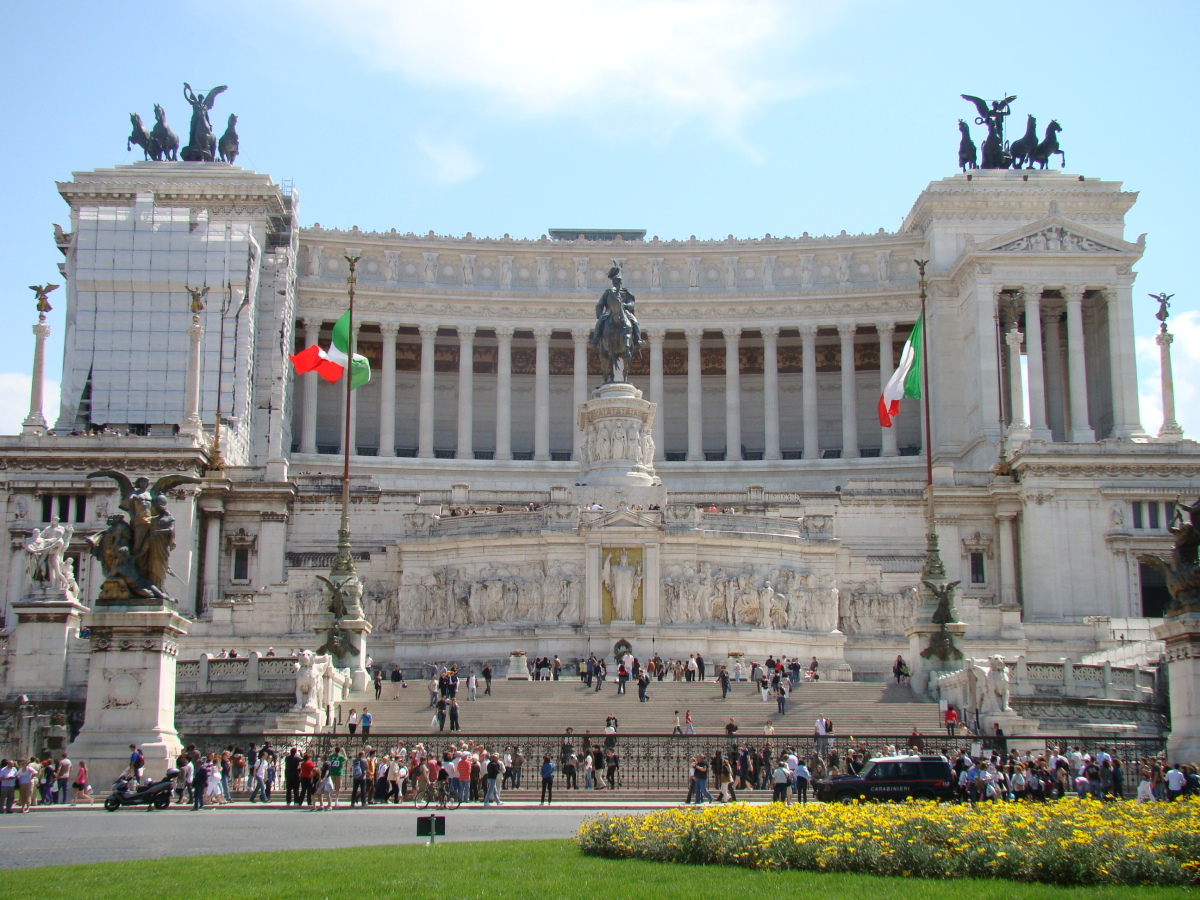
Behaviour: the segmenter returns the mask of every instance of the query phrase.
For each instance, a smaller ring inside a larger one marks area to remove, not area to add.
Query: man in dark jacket
[[[290,807],[294,800],[297,806],[301,805],[300,777],[299,773],[301,758],[297,748],[292,747],[285,759],[284,772],[286,805]]]

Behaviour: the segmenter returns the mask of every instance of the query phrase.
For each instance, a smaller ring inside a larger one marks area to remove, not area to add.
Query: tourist
[[[793,771],[793,786],[797,797],[797,801],[801,803],[807,803],[807,796],[809,784],[812,777],[809,769],[803,760],[798,759]]]
[[[957,711],[953,705],[948,705],[944,717],[944,721],[948,737],[952,739],[956,738],[956,732],[959,721]]]
[[[553,681],[559,681],[563,665],[557,654],[554,658],[552,665]]]
[[[347,722],[348,731],[351,736],[355,735],[358,727],[359,717],[355,708],[351,708],[348,715]]]
[[[698,653],[695,657],[697,677],[699,681],[703,682],[706,678],[705,661],[702,654]]]
[[[722,700],[726,699],[728,693],[730,688],[730,678],[725,666],[722,665],[718,678],[721,688]]]
[[[901,684],[905,673],[907,670],[907,666],[902,656],[903,655],[898,655],[893,665],[893,669],[892,669],[896,684]]]
[[[72,762],[64,751],[60,758],[55,769],[56,791],[58,804],[66,804],[68,801],[68,787],[73,766]]]
[[[607,749],[605,753],[605,776],[609,789],[616,789],[619,785],[619,758],[617,750],[615,746]]]
[[[208,766],[206,760],[202,757],[198,756],[188,764],[192,767],[190,780],[193,799],[193,811],[204,809],[204,798],[208,781]]]
[[[267,790],[267,777],[268,759],[266,753],[260,753],[257,758],[252,769],[253,784],[249,800],[252,804],[260,799],[264,802],[269,802],[269,794]]]
[[[488,697],[492,693],[491,688],[493,673],[492,667],[489,664],[484,666],[482,672],[485,682],[485,690],[484,695]]]
[[[539,805],[546,805],[551,802],[555,769],[555,765],[549,755],[544,756],[540,767],[541,783],[541,799]]]
[[[593,755],[589,752],[583,753],[584,777],[584,790],[593,790],[595,787],[595,780],[594,775],[595,773]]]
[[[644,669],[638,674],[638,690],[639,702],[647,702],[648,698],[647,690],[651,680],[649,672]]]
[[[827,732],[824,717],[819,717],[815,720],[814,727],[814,733],[816,752],[820,755],[826,755],[826,737]]]
[[[743,665],[740,659],[735,661],[733,668],[733,680],[740,683],[743,679]]]
[[[367,707],[364,707],[360,719],[362,730],[362,734],[365,740],[370,734],[370,732],[373,716],[369,711]]]
[[[1174,802],[1182,796],[1187,779],[1184,772],[1179,764],[1177,763],[1171,765],[1165,774],[1166,788],[1166,798],[1168,802]]]
[[[497,785],[503,771],[503,765],[497,757],[491,756],[488,760],[486,766],[486,789],[482,805],[486,807],[493,801],[497,806],[502,805]]]
[[[684,719],[684,735],[695,735],[696,733],[694,726],[692,715],[690,709],[686,709]]]
[[[628,671],[623,661],[618,664],[617,677],[617,695],[623,695],[625,692],[625,685],[628,678]]]
[[[707,786],[709,771],[708,763],[703,756],[697,756],[693,762],[692,771],[695,799],[697,805],[702,804],[706,798],[710,802],[714,802]]]
[[[520,789],[522,782],[523,766],[525,760],[519,746],[514,747],[511,764],[513,772],[512,785],[515,789]]]
[[[781,679],[776,689],[776,695],[778,714],[782,716],[786,713],[786,707],[788,694],[785,682]]]
[[[785,762],[782,758],[778,763],[772,775],[773,791],[772,802],[780,802],[787,806],[788,800],[788,795],[791,778],[791,774]]]
[[[297,748],[292,746],[285,760],[284,769],[285,791],[285,807],[292,807],[293,801],[299,807],[301,798],[300,775],[301,758]]]
[[[819,664],[817,658],[813,656],[809,665],[808,672],[809,677],[814,681],[819,681]]]
[[[911,749],[918,754],[922,752],[924,748],[923,740],[923,736],[916,726],[909,737],[908,744]]]
[[[0,760],[0,813],[11,814],[16,799],[18,779],[18,768],[15,760],[6,759]]]
[[[450,702],[448,711],[449,715],[450,731],[454,732],[461,730],[459,716],[459,707],[456,700],[452,699]]]
[[[677,708],[674,712],[674,727],[672,731],[672,735],[682,735],[683,731],[681,726],[679,710]]]
[[[78,801],[83,800],[90,805],[93,799],[88,791],[89,779],[89,774],[86,762],[81,760],[78,767],[76,776],[72,784],[73,793],[71,803],[72,806],[76,805]]]
[[[584,682],[587,687],[591,687],[595,673],[596,665],[596,660],[594,654],[590,654],[585,664],[584,677]]]
[[[31,809],[34,793],[34,787],[37,782],[40,766],[35,758],[31,757],[25,765],[19,767],[16,778],[18,796],[21,814],[28,813]],[[91,798],[89,794],[89,803]]]
[[[204,767],[206,779],[203,790],[206,806],[211,809],[218,805],[224,805],[226,801],[222,789],[222,779],[219,754],[210,754],[208,763]]]
[[[358,801],[365,809],[367,805],[368,783],[368,767],[365,753],[360,751],[352,764],[352,792],[350,804],[352,809]]]
[[[431,727],[436,725],[439,731],[444,731],[448,712],[448,702],[445,697],[439,696],[436,705],[436,711],[431,722]]]
[[[575,753],[571,752],[567,756],[563,764],[563,770],[565,777],[565,789],[578,789],[577,772],[578,759]]]
[[[695,680],[698,670],[698,666],[696,660],[696,654],[691,654],[687,663],[686,676],[686,681],[691,682]]]
[[[467,685],[468,689],[468,700],[472,702],[476,701],[477,697],[477,680],[473,669],[470,669],[468,673]]]
[[[759,681],[759,686],[762,702],[767,702],[768,700],[770,688],[770,683],[767,674],[761,674]]]
[[[345,752],[341,746],[336,746],[333,753],[328,757],[329,773],[334,793],[334,802],[337,803],[342,789],[342,778],[347,757]]]

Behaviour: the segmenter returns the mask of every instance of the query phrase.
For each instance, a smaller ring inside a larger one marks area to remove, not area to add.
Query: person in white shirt
[[[808,786],[811,779],[810,771],[804,763],[800,760],[793,771],[793,783],[797,796],[798,802],[806,803]]]
[[[477,698],[477,679],[473,669],[469,673],[467,682],[468,692],[468,697],[469,701],[475,701]]]
[[[17,767],[6,758],[0,762],[0,813],[7,814],[12,814],[16,796],[17,780]]]
[[[1182,795],[1186,781],[1186,777],[1177,763],[1166,772],[1165,777],[1167,793],[1167,801],[1174,802]]]

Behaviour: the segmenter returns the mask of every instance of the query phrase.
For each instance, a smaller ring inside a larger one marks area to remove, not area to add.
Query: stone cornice
[[[56,183],[64,200],[74,208],[82,206],[132,206],[138,193],[154,193],[156,206],[219,208],[228,214],[287,214],[282,191],[268,176],[223,163],[140,162],[130,165],[73,173],[74,181]]]

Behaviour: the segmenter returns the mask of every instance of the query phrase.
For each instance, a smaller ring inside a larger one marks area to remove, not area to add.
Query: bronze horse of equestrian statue
[[[1058,154],[1061,158],[1060,168],[1065,168],[1065,155],[1057,142],[1057,133],[1063,129],[1056,120],[1052,120],[1047,127],[1045,137],[1037,146],[1032,153],[1029,165],[1030,169],[1036,162],[1041,169],[1046,169],[1051,155]]]

